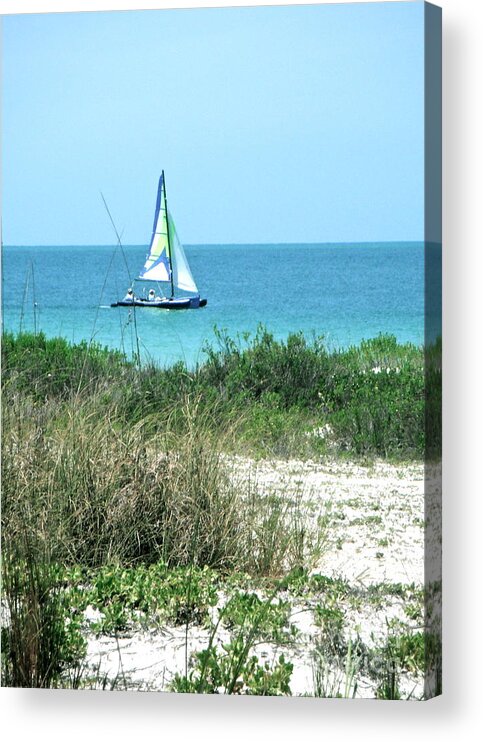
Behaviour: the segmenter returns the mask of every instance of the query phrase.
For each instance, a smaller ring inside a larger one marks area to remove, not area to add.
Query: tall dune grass
[[[97,394],[82,400],[76,395],[69,401],[52,400],[40,405],[32,405],[31,400],[14,395],[5,406],[3,422],[3,496],[2,519],[5,543],[19,540],[27,529],[37,544],[42,544],[54,560],[94,567],[114,561],[129,563],[162,561],[173,566],[195,563],[223,570],[235,569],[271,574],[282,568],[285,554],[297,552],[290,543],[295,515],[272,499],[261,497],[255,489],[238,480],[223,452],[233,430],[213,437],[208,416],[197,400],[185,399],[182,412],[185,428],[181,433],[172,422],[173,410],[166,409],[161,422],[150,415],[131,425],[121,424],[114,408],[99,416]]]
[[[350,455],[395,458],[420,458],[439,455],[441,444],[441,341],[424,350],[410,344],[400,345],[393,336],[381,336],[347,349],[330,351],[320,338],[309,341],[301,334],[290,335],[286,341],[278,341],[261,326],[253,338],[232,339],[220,330],[216,332],[216,343],[205,348],[205,362],[195,369],[188,369],[182,362],[164,370],[148,364],[139,369],[125,360],[121,354],[83,343],[73,347],[61,339],[48,340],[42,335],[3,336],[4,386],[26,395],[34,403],[47,400],[63,400],[95,394],[97,413],[115,416],[117,422],[130,426],[150,416],[162,426],[169,410],[171,427],[183,432],[186,428],[184,399],[197,399],[209,422],[203,431],[204,435],[222,435],[236,423],[237,434],[230,443],[240,451],[275,456],[307,456],[343,452]],[[310,434],[325,428],[324,436]]]

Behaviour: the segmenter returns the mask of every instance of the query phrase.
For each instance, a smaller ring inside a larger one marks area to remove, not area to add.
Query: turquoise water
[[[213,325],[227,329],[232,336],[247,331],[253,333],[261,322],[279,339],[300,330],[309,335],[324,335],[330,346],[346,346],[383,333],[393,333],[400,342],[410,341],[422,346],[424,339],[424,243],[365,243],[356,245],[210,245],[186,246],[185,250],[202,296],[208,299],[207,307],[197,310],[169,312],[155,309],[138,309],[134,318],[131,309],[109,307],[110,303],[123,296],[132,276],[136,275],[145,260],[146,246],[124,246],[125,261],[119,248],[104,246],[81,246],[3,247],[2,285],[3,325],[8,330],[42,330],[49,336],[61,335],[72,341],[94,338],[99,343],[131,354],[135,346],[135,320],[142,354],[164,365],[183,358],[190,365],[201,359],[203,343],[213,340]]]

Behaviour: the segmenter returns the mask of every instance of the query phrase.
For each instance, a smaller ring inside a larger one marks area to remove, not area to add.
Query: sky
[[[424,13],[422,1],[333,5],[43,14],[4,17],[2,25],[2,228],[4,245],[113,244],[116,238],[101,198],[102,191],[124,244],[149,243],[159,175],[165,169],[168,202],[183,243],[243,243],[409,241],[424,239],[424,57],[423,53]]]

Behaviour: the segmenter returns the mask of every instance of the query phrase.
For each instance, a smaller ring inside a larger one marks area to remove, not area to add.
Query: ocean
[[[41,330],[48,336],[62,336],[73,342],[92,340],[132,356],[138,338],[142,357],[164,366],[183,359],[190,367],[203,360],[203,346],[215,342],[214,327],[225,330],[232,336],[255,333],[261,323],[280,340],[290,333],[302,331],[307,337],[324,336],[329,348],[346,347],[382,333],[391,333],[401,342],[424,343],[424,243],[400,243],[347,244],[187,245],[185,251],[202,296],[208,299],[206,308],[186,311],[168,311],[144,308],[133,311],[126,308],[111,308],[110,303],[123,297],[127,288],[142,266],[147,252],[144,246],[77,246],[4,246],[2,258],[2,312],[4,330]]]

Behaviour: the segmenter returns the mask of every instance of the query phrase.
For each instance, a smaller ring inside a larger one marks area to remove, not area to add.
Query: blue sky
[[[2,219],[4,244],[112,244],[115,239],[100,196],[102,190],[125,244],[149,242],[159,173],[165,169],[169,203],[184,243],[267,242],[337,242],[423,239],[423,71],[423,2],[336,5],[54,14],[6,17],[3,22],[2,171]]]

